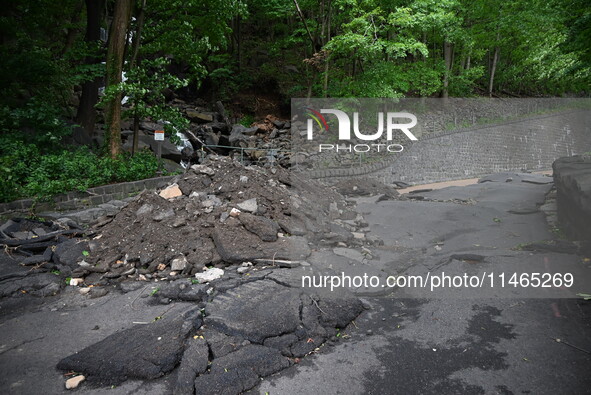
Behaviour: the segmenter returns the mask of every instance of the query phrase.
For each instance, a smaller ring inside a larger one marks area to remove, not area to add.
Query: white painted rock
[[[201,283],[209,282],[222,277],[224,274],[224,270],[217,268],[212,268],[208,269],[202,273],[197,273],[195,274],[195,278]]]
[[[77,286],[83,283],[84,281],[84,279],[82,278],[71,278],[69,284],[69,285],[73,286]]]
[[[73,389],[77,388],[79,384],[83,382],[85,380],[85,376],[83,375],[78,375],[67,380],[65,384],[67,390],[68,389]]]

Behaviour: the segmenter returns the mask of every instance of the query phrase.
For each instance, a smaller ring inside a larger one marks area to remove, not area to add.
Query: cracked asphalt
[[[488,289],[464,292],[446,288],[434,294],[425,290],[352,288],[368,308],[328,343],[290,367],[264,379],[248,393],[269,395],[303,393],[342,394],[587,394],[591,385],[591,302],[576,298],[572,290],[547,293],[529,289]],[[406,274],[424,275],[430,271],[445,271],[451,274],[508,271],[573,271],[577,286],[587,287],[591,270],[580,256],[553,251],[528,251],[516,247],[554,238],[539,208],[551,186],[542,175],[512,175],[512,182],[505,182],[507,175],[500,175],[484,183],[414,194],[414,200],[389,200],[377,202],[375,198],[358,198],[358,211],[363,213],[373,234],[383,239],[384,243],[369,262],[357,262],[320,253],[314,253],[309,262],[324,273],[373,274],[382,277]],[[140,289],[124,294],[113,292],[99,299],[83,299],[75,292],[65,292],[54,298],[6,298],[0,304],[0,392],[10,394],[65,393],[63,374],[54,367],[61,359],[131,326],[133,322],[149,322],[158,317],[175,316],[195,307],[189,302],[176,302],[168,306],[151,304],[139,296],[145,290]],[[74,391],[84,394],[166,394],[172,391],[171,374],[151,381],[129,380],[116,387],[94,387],[83,384]],[[481,262],[449,258],[472,253],[482,257]],[[11,263],[3,255],[1,264]]]
[[[432,297],[424,290],[355,289],[371,307],[346,332],[347,339],[264,381],[253,393],[268,394],[317,393],[340,394],[588,394],[591,390],[591,303],[578,298],[574,294],[535,289],[491,288],[461,293],[451,289],[443,290]],[[501,174],[484,183],[420,193],[420,200],[377,202],[373,199],[359,199],[358,211],[363,213],[372,231],[385,241],[378,258],[363,266],[332,262],[331,270],[350,274],[369,273],[382,276],[400,274],[424,275],[429,271],[445,271],[451,274],[481,271],[571,271],[575,273],[575,283],[583,289],[589,289],[589,265],[582,262],[581,256],[547,251],[522,251],[515,246],[555,238],[539,208],[550,188],[549,179],[541,175]],[[464,262],[445,258],[458,253],[480,254],[485,259],[481,262]]]

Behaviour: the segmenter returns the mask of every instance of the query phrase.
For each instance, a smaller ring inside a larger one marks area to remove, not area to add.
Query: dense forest
[[[133,156],[121,149],[121,123],[129,121],[136,132],[140,120],[167,120],[166,131],[187,129],[190,120],[170,102],[174,99],[186,102],[225,103],[233,118],[247,125],[257,116],[245,102],[253,101],[274,102],[280,107],[294,97],[414,97],[487,96],[499,97],[588,96],[591,83],[591,6],[587,0],[318,0],[66,0],[2,1],[1,27],[0,100],[0,200],[5,201],[25,196],[44,196],[103,183],[130,180],[154,175],[159,165],[151,153],[133,151]]]

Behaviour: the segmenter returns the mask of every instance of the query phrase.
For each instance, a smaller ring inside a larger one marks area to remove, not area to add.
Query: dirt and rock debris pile
[[[28,282],[34,281],[31,275],[51,273],[51,286],[41,293],[55,292],[67,285],[79,286],[83,292],[99,296],[101,287],[135,280],[172,282],[188,277],[199,283],[211,282],[223,276],[237,275],[242,276],[267,266],[291,268],[307,264],[306,259],[313,249],[338,246],[366,246],[380,242],[368,233],[362,216],[354,211],[354,203],[346,200],[337,190],[306,179],[281,167],[244,166],[241,162],[229,157],[210,155],[203,164],[194,165],[165,188],[158,191],[144,191],[114,215],[99,218],[91,228],[84,231],[71,221],[45,222],[22,220],[4,223],[1,242],[26,272],[14,274],[18,278],[29,277]],[[21,291],[36,291],[50,283],[29,285],[14,283],[1,292],[5,296]],[[181,293],[185,299],[195,299],[188,290]],[[178,297],[179,289],[173,287],[168,292]],[[355,192],[362,192],[368,188],[362,187]]]
[[[28,245],[36,238],[34,249],[13,250],[15,260],[0,263],[18,271],[16,279],[28,279],[30,285],[0,279],[0,285],[14,283],[2,296],[18,296],[35,281],[47,277],[47,283],[34,285],[40,296],[54,294],[68,286],[68,292],[96,297],[105,296],[107,292],[130,293],[131,307],[158,303],[180,306],[185,312],[167,315],[151,322],[136,325],[115,333],[61,360],[57,369],[80,374],[66,383],[69,389],[81,385],[116,385],[128,379],[150,380],[170,374],[171,391],[178,394],[215,393],[239,394],[257,385],[262,378],[293,365],[328,342],[335,342],[364,308],[360,300],[345,291],[321,294],[301,288],[301,275],[314,273],[315,267],[306,260],[314,249],[338,246],[364,246],[376,243],[367,232],[363,217],[354,211],[354,203],[347,200],[334,189],[306,179],[284,169],[247,166],[229,157],[210,155],[202,164],[194,165],[160,191],[144,191],[114,215],[102,217],[89,229],[83,230],[70,222],[59,223],[18,220],[4,225],[3,245]],[[29,256],[18,255],[29,250]]]
[[[194,165],[184,174],[177,177],[172,184],[160,191],[143,193],[113,218],[100,221],[89,243],[90,254],[84,260],[92,269],[82,267],[74,274],[85,277],[86,283],[96,283],[103,279],[174,279],[185,276],[198,277],[205,270],[222,269],[234,263],[246,268],[256,265],[298,266],[310,253],[309,242],[329,244],[353,240],[351,232],[333,221],[343,216],[351,220],[348,226],[354,230],[355,220],[358,216],[338,193],[319,184],[302,179],[282,168],[265,169],[260,167],[244,166],[239,162],[226,157],[211,156],[206,164]]]

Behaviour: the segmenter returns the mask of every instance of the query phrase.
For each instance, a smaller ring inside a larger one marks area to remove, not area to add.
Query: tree
[[[118,85],[122,82],[122,74],[127,33],[133,4],[133,0],[116,0],[114,12],[109,37],[106,64],[106,88],[114,87]],[[109,151],[112,158],[116,158],[121,153],[121,130],[120,126],[121,116],[121,106],[122,94],[118,90],[114,95],[110,96],[106,103],[106,130],[109,143]]]
[[[127,95],[132,106],[130,111],[134,122],[134,129],[132,151],[132,155],[137,152],[139,131],[139,120],[148,117],[155,120],[166,120],[165,131],[174,139],[177,130],[184,131],[188,126],[189,122],[177,109],[166,105],[163,90],[168,89],[176,89],[187,85],[187,80],[181,80],[167,72],[164,68],[171,63],[162,57],[154,60],[143,60],[140,66],[135,66],[128,71],[126,81],[119,84],[115,92],[108,92],[114,94],[118,93]]]
[[[89,143],[95,128],[96,114],[95,106],[98,101],[98,92],[103,79],[100,75],[90,80],[84,82],[82,86],[82,93],[75,120],[82,127],[78,130],[79,136],[76,140]],[[98,46],[100,42],[100,25],[102,13],[104,6],[104,0],[85,0],[86,8],[87,22],[86,27],[85,42],[92,46]],[[85,63],[92,65],[100,65],[101,57],[96,54],[93,56],[87,56]]]

